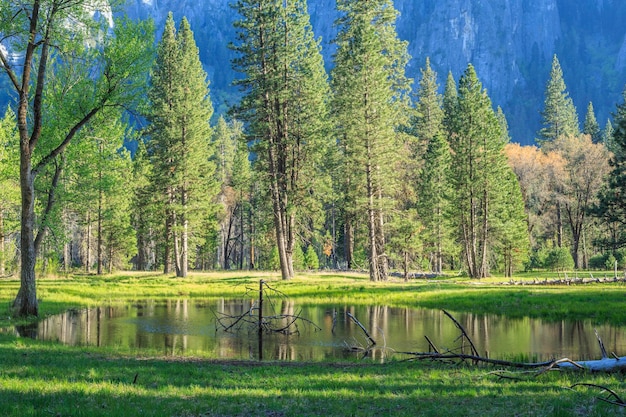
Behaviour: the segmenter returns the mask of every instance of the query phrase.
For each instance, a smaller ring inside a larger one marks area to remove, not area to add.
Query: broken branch
[[[347,312],[346,314],[349,318],[353,320],[355,324],[357,324],[362,330],[371,344],[371,346],[372,346],[376,345],[376,341],[373,339],[365,328],[351,313]]]

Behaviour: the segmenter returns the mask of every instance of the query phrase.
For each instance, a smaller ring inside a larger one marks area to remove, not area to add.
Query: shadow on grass
[[[93,349],[80,349],[1,337],[0,342],[2,369],[0,376],[0,408],[9,416],[69,415],[74,416],[248,416],[322,416],[340,415],[369,416],[377,415],[412,416],[460,416],[475,415],[488,416],[519,415],[565,416],[574,415],[592,398],[560,388],[591,376],[568,374],[551,375],[522,382],[500,381],[487,375],[490,368],[477,369],[434,366],[421,363],[362,364],[221,362],[186,359],[170,360],[125,358],[112,353],[102,354]],[[587,416],[607,415],[612,409],[609,405],[598,404],[586,409]],[[600,380],[606,384],[616,381]]]

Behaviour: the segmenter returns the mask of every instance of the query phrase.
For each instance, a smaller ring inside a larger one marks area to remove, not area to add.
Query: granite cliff
[[[593,102],[597,118],[602,128],[621,99],[626,78],[626,4],[620,0],[395,0],[395,6],[400,13],[397,23],[400,38],[408,41],[411,58],[408,75],[416,79],[428,55],[442,85],[449,70],[456,80],[471,61],[496,107],[501,105],[508,119],[512,140],[524,144],[532,144],[540,124],[545,89],[553,54],[557,54],[563,68],[565,81],[577,108],[582,123],[588,101]],[[238,18],[228,4],[233,0],[129,0],[125,11],[133,19],[153,18],[158,30],[162,30],[167,13],[173,11],[177,23],[183,15],[189,19],[200,50],[201,57],[211,81],[212,97],[219,113],[237,98],[237,92],[230,84],[237,75],[231,68],[232,52],[227,48],[235,33],[231,23]],[[336,18],[335,0],[308,0],[312,23],[317,36],[321,37],[327,66],[332,65],[332,40],[335,34],[334,22]]]

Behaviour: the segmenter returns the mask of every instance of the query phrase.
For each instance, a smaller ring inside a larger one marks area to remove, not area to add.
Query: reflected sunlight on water
[[[218,313],[236,316],[249,312],[253,306],[254,300],[202,300],[174,299],[163,301],[145,301],[128,304],[69,311],[38,323],[36,328],[17,328],[16,333],[28,337],[59,342],[70,345],[85,345],[157,350],[166,355],[191,354],[201,352],[210,357],[228,359],[243,359],[258,358],[260,349],[257,328],[245,323],[236,331],[224,332],[215,320]],[[317,360],[340,359],[356,355],[346,347],[363,347],[368,344],[364,333],[345,313],[351,313],[361,322],[380,348],[376,354],[378,359],[396,352],[425,352],[429,350],[425,335],[441,350],[455,348],[459,330],[440,310],[397,308],[382,306],[296,306],[290,301],[283,301],[274,306],[281,312],[297,314],[319,326],[320,330],[305,322],[298,323],[298,333],[294,335],[264,334],[261,347],[264,359],[285,360]],[[531,318],[511,319],[501,316],[485,316],[468,313],[452,313],[470,336],[480,354],[502,359],[523,358],[538,360],[566,357],[580,359],[593,359],[601,356],[594,332],[596,328],[608,351],[621,355],[626,354],[626,328],[606,325],[596,326],[586,321],[569,321],[547,322]]]

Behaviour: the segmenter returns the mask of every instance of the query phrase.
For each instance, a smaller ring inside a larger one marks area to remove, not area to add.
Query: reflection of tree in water
[[[77,309],[39,321],[37,325],[14,327],[0,330],[18,336],[63,343],[69,345],[122,347],[134,349],[151,349],[168,355],[180,355],[186,352],[209,352],[217,358],[258,358],[258,331],[259,285],[257,280],[249,297],[237,299],[192,299],[146,300],[87,309]],[[264,323],[270,317],[278,315],[306,317],[322,327],[323,331],[314,331],[314,326],[297,323],[299,336],[280,333],[268,332],[262,326],[265,357],[274,359],[294,357],[298,360],[359,357],[359,353],[345,347],[367,347],[368,343],[364,331],[347,316],[349,312],[360,321],[375,341],[376,359],[380,356],[383,347],[388,347],[385,355],[428,350],[425,334],[441,349],[455,348],[458,331],[447,317],[438,310],[427,310],[376,305],[355,305],[348,302],[341,304],[301,305],[295,300],[272,294],[264,299]],[[561,357],[584,359],[597,358],[598,350],[594,328],[602,338],[608,352],[623,353],[626,348],[626,327],[595,323],[591,321],[548,321],[530,318],[510,318],[503,316],[454,313],[471,336],[480,354],[492,358],[538,361]],[[241,323],[241,330],[224,331],[215,328],[215,314],[213,310],[237,317],[246,313],[250,324]],[[282,328],[290,322],[285,319],[274,327]],[[273,304],[275,313],[270,310]]]
[[[228,332],[249,331],[257,331],[261,334],[266,333],[279,333],[287,335],[299,334],[299,325],[311,326],[316,330],[322,329],[311,321],[301,316],[301,310],[296,311],[294,302],[288,299],[285,294],[269,286],[265,281],[261,280],[259,287],[257,299],[252,299],[249,308],[238,314],[232,314],[224,312],[214,312],[216,320],[216,329]],[[248,288],[245,296],[253,294],[254,289]]]
[[[301,316],[301,310],[296,311],[294,303],[283,293],[269,286],[264,280],[260,280],[258,292],[251,288],[247,288],[246,296],[258,294],[258,298],[252,301],[249,308],[239,314],[228,314],[224,312],[214,312],[216,320],[216,331],[220,329],[225,332],[236,332],[245,331],[258,333],[258,351],[259,359],[263,360],[263,336],[269,334],[296,335],[300,333],[299,325],[312,326],[316,332],[322,329],[310,320]],[[287,345],[280,344],[278,348],[277,356],[287,358],[295,357],[295,350]]]

